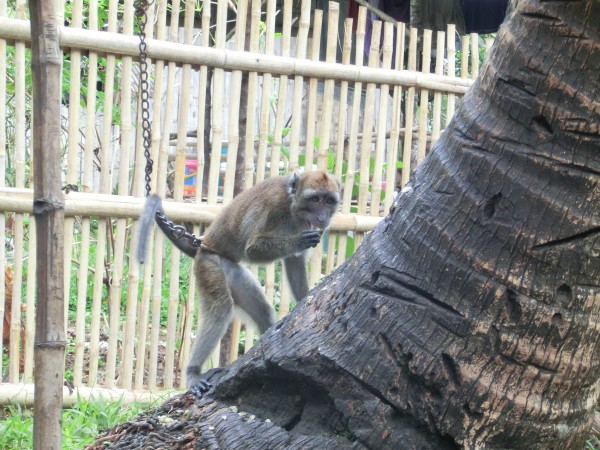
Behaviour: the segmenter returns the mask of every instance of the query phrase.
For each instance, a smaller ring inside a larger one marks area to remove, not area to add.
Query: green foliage
[[[71,408],[63,410],[63,449],[81,448],[93,442],[102,430],[107,429],[119,423],[126,421],[148,409],[148,403],[133,403],[125,405],[122,400],[109,402],[100,397],[96,398],[92,397],[89,401],[79,398],[77,403]],[[0,413],[0,450],[33,448],[33,410],[18,406],[6,406]]]

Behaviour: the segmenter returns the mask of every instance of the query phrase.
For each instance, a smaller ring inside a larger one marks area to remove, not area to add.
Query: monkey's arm
[[[320,233],[315,230],[304,230],[297,235],[287,236],[261,234],[249,240],[245,250],[246,257],[250,262],[261,263],[266,263],[298,253],[302,252],[311,247],[315,247],[320,241]]]
[[[288,256],[284,260],[284,264],[289,285],[297,302],[301,300],[308,292],[308,282],[306,272],[306,266],[305,255],[303,254],[296,254]]]

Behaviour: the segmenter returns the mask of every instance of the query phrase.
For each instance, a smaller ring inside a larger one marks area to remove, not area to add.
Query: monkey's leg
[[[284,264],[288,281],[293,294],[297,302],[304,298],[308,292],[308,283],[306,271],[305,253],[300,254],[296,254],[288,256],[284,260]]]
[[[233,308],[233,301],[229,293],[224,273],[220,263],[220,257],[214,254],[200,251],[196,258],[194,268],[200,295],[199,311],[200,321],[190,359],[187,368],[187,384],[189,389],[202,382],[202,366],[225,332],[232,318]]]
[[[226,258],[221,258],[221,265],[225,274],[231,294],[235,304],[244,310],[252,319],[256,324],[262,334],[276,322],[274,308],[268,303],[263,292],[261,285],[251,272],[245,267]]]

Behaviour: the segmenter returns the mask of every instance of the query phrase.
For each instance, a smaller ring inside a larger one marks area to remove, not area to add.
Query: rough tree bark
[[[262,449],[289,448],[452,449],[461,448],[582,449],[599,394],[600,282],[600,2],[519,0],[500,34],[479,80],[465,97],[459,112],[424,163],[417,169],[412,189],[402,194],[385,220],[374,230],[350,260],[332,274],[284,319],[266,332],[254,350],[213,378],[215,390],[195,405],[189,396],[178,397],[170,407],[182,433],[171,431],[160,436],[201,448]],[[131,424],[121,444],[150,442]]]

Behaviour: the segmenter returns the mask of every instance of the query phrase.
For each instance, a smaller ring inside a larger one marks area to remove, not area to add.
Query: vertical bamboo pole
[[[126,298],[125,321],[123,328],[123,337],[120,382],[121,387],[125,389],[131,389],[132,385],[134,356],[135,330],[137,315],[137,300],[139,280],[139,265],[134,253],[130,252],[128,260],[128,277],[126,285]],[[133,62],[131,57],[123,56],[122,60],[121,93],[121,135],[119,181],[119,195],[128,195],[131,191],[129,187],[130,157],[133,142],[132,121],[132,68]],[[127,219],[119,219],[117,223],[117,236],[115,254],[115,267],[120,266],[121,282],[124,281],[124,271],[125,251],[127,236]],[[123,34],[128,35],[133,35],[134,8],[132,0],[125,0],[122,20]],[[138,232],[138,225],[136,221],[132,228],[130,244],[132,248],[137,248]],[[136,184],[131,181],[132,189],[136,189]],[[123,291],[120,287],[119,292]]]
[[[429,94],[429,89],[422,89],[420,96],[420,103],[418,127],[418,142],[416,163],[418,164],[422,161],[426,154],[427,146],[428,128]],[[423,48],[421,73],[430,73],[431,48],[432,42],[432,30],[423,30]]]
[[[101,191],[108,194],[111,190],[111,160],[110,156],[112,144],[113,114],[112,102],[114,94],[114,82],[116,63],[115,56],[109,54],[107,57],[104,110],[102,143],[101,148],[102,176]],[[117,352],[118,348],[118,334],[120,326],[120,275],[114,265],[114,259],[111,265],[111,280],[108,294],[109,314],[108,346],[106,359],[105,386],[111,388],[115,386]],[[109,0],[108,32],[117,32],[117,24],[118,2],[114,0]],[[109,232],[112,236],[112,223],[108,220]]]
[[[92,300],[90,331],[88,386],[94,386],[96,382],[98,369],[101,303],[104,269],[104,248],[106,244],[106,220],[99,220],[97,230],[94,281]],[[93,166],[96,130],[96,86],[98,70],[98,55],[90,51],[89,56],[88,89],[87,98],[86,134],[85,147],[85,171],[83,187],[87,193],[93,190]],[[91,0],[89,4],[89,29],[98,30],[98,7],[97,0]],[[83,226],[91,227],[89,218],[84,218]]]
[[[400,134],[401,116],[402,86],[394,86],[393,93],[392,122],[390,132],[390,141],[387,160],[388,164],[386,174],[386,191],[384,207],[384,211],[388,211],[393,202],[393,197],[395,192],[397,171],[396,166],[398,158],[399,138]],[[403,70],[404,66],[405,32],[405,23],[396,23],[396,37],[395,60],[394,66],[396,70]]]
[[[169,126],[165,124],[166,130],[161,129],[162,118],[172,117],[172,96],[167,95],[163,114],[160,106],[164,92],[170,92],[173,87],[174,79],[173,71],[169,67],[166,87],[164,86],[165,62],[159,59],[155,65],[155,76],[153,102],[154,106],[152,121],[154,125],[152,132],[152,159],[157,162],[155,177],[153,177],[153,187],[155,192],[164,199],[166,189],[167,154],[169,135]],[[148,389],[155,390],[157,386],[157,373],[160,330],[160,321],[162,297],[162,271],[165,246],[164,234],[160,232],[154,232],[153,284],[152,291],[150,348],[148,366]],[[157,6],[157,25],[156,38],[160,40],[166,39],[167,0],[160,0]]]
[[[267,147],[269,135],[270,112],[272,85],[272,74],[263,72],[262,79],[261,104],[260,108],[259,125],[259,136],[258,151],[256,169],[256,181],[257,183],[265,179],[265,175],[267,158]],[[267,0],[265,41],[265,55],[274,55],[274,50],[275,28],[276,6],[276,0]]]
[[[411,168],[412,137],[414,117],[415,95],[415,87],[409,87],[407,91],[407,96],[405,116],[405,135],[403,149],[403,159],[402,179],[401,183],[403,187],[409,180]],[[418,37],[416,28],[410,28],[409,46],[408,67],[409,71],[416,71],[417,47],[417,41]]]
[[[167,315],[166,346],[164,358],[164,387],[170,390],[174,385],[175,351],[177,333],[176,332],[178,316],[180,259],[181,253],[175,246],[171,246],[168,308]],[[180,0],[174,0],[171,4],[171,21],[169,29],[169,40],[173,42],[178,42],[179,26]],[[174,189],[174,200],[182,200],[182,195],[183,168],[181,163],[176,166]],[[166,154],[168,150],[167,144],[170,133],[170,120],[171,114],[166,114],[164,136],[165,138],[163,150]],[[169,86],[174,86],[176,69],[175,63],[169,61]],[[219,77],[215,77],[215,91],[219,81]],[[220,105],[215,108],[222,113],[222,108]],[[217,22],[217,37],[219,34],[219,22]],[[213,153],[215,150],[215,143],[213,140]],[[220,155],[220,137],[218,149]],[[173,92],[171,88],[166,92]],[[216,111],[213,111],[213,115],[216,115]],[[174,97],[172,94],[167,97]]]
[[[176,179],[175,184],[176,190],[176,194],[175,198],[179,201],[183,200],[183,187],[185,171],[185,159],[186,161],[188,118],[187,109],[190,102],[191,94],[190,90],[192,73],[192,67],[188,64],[183,65],[182,83],[180,99],[177,138],[176,169]],[[180,322],[183,326],[180,348],[180,367],[185,367],[189,358],[190,343],[191,337],[191,324],[193,323],[194,307],[194,297],[188,295],[185,305],[185,311],[182,310]],[[190,45],[193,43],[193,30],[195,7],[195,2],[185,2],[184,27],[184,43]],[[190,270],[189,281],[189,286],[193,288],[192,270]],[[184,377],[181,377],[180,386],[185,386]],[[202,140],[198,135],[198,140]]]
[[[224,70],[219,68],[213,68],[212,115],[211,125],[212,129],[212,137],[211,158],[208,189],[208,200],[209,204],[216,204],[217,200],[220,174],[220,164],[222,151],[223,131],[223,105],[224,81],[225,77]],[[224,1],[217,1],[217,11],[215,37],[215,48],[221,49],[225,47],[227,8],[227,3]]]
[[[280,159],[283,135],[283,130],[285,109],[288,84],[288,76],[282,74],[279,78],[279,87],[278,92],[274,126],[271,149],[270,173],[271,177],[279,175],[280,171]],[[282,47],[281,56],[285,57],[289,57],[290,53],[291,31],[292,9],[292,0],[284,0],[283,10]]]
[[[236,164],[240,140],[239,131],[240,103],[242,79],[242,71],[238,70],[233,70],[231,76],[229,95],[229,99],[228,150],[227,154],[226,171],[224,181],[223,203],[226,204],[233,198],[234,192],[236,169]],[[245,46],[245,34],[247,15],[247,1],[242,1],[237,3],[235,44],[235,50],[242,52]]]
[[[360,170],[358,206],[358,213],[365,216],[367,213],[370,177],[370,161],[372,153],[372,143],[373,127],[375,111],[375,95],[376,85],[373,83],[367,83],[363,116],[363,122],[362,135],[360,149]],[[377,68],[379,65],[379,47],[382,23],[374,20],[372,29],[371,42],[369,53],[368,64],[370,68]]]
[[[34,217],[30,215],[29,234],[29,253],[27,261],[27,265],[28,269],[27,274],[26,301],[25,339],[24,346],[24,357],[23,380],[26,382],[32,382],[33,378],[35,329],[35,309],[36,273],[35,266],[37,258],[37,236]]]
[[[257,109],[256,104],[257,95],[258,75],[255,71],[248,74],[248,90],[246,126],[246,133],[245,140],[246,144],[245,151],[245,190],[254,185],[255,171],[255,126]],[[251,3],[251,14],[249,50],[254,53],[258,53],[259,39],[259,26],[261,19],[261,0],[249,0]]]
[[[362,100],[362,82],[355,82],[354,87],[350,125],[348,132],[349,138],[347,148],[348,150],[346,179],[344,185],[341,212],[350,214],[351,208],[356,171],[356,162],[357,136],[359,128],[359,119]],[[356,66],[360,67],[363,65],[365,32],[366,28],[366,8],[361,6],[359,10],[356,32],[355,61]],[[340,252],[338,255],[338,264],[341,264],[345,259],[348,235],[348,231],[340,234]]]
[[[23,268],[24,224],[24,214],[15,214],[14,227],[14,270],[10,338],[9,383],[17,383],[19,376],[21,327],[21,295]],[[15,46],[15,108],[16,112],[15,141],[15,184],[17,188],[25,188],[25,137],[26,133],[25,98],[25,43],[16,41]],[[15,18],[20,19],[26,19],[25,12],[26,5],[24,1],[18,0],[16,4]],[[41,33],[41,27],[36,32]],[[51,4],[46,6],[50,8]]]
[[[471,78],[474,79],[478,77],[479,71],[479,37],[477,33],[470,33],[471,41],[471,68],[472,66]]]
[[[348,112],[348,91],[349,83],[346,81],[342,81],[340,87],[340,94],[337,135],[336,144],[336,154],[334,175],[341,182],[342,180],[345,144],[346,140],[346,124]],[[334,263],[333,255],[327,257],[327,272],[329,273],[335,266],[340,264],[345,258],[347,243],[347,232],[337,232],[338,241],[337,246],[337,257]],[[344,34],[342,56],[342,64],[349,64],[352,48],[352,19],[346,19],[344,25]],[[331,244],[331,248],[336,247]]]
[[[304,119],[302,115],[302,108],[304,93],[304,76],[297,75],[294,79],[294,91],[293,95],[291,125],[290,140],[289,171],[295,171],[299,168],[300,138]],[[308,37],[310,26],[310,18],[311,4],[310,0],[302,0],[296,45],[296,53],[295,57],[298,59],[305,59],[307,53]]]
[[[319,138],[317,160],[317,167],[322,170],[328,170],[328,153],[330,149],[330,145],[332,129],[335,81],[327,78],[324,82],[324,87],[322,107],[322,113],[318,128]],[[326,62],[335,64],[336,60],[339,14],[339,4],[331,1],[328,4],[328,15],[326,49]],[[320,244],[311,250],[311,255],[310,274],[311,284],[316,284],[322,275],[323,251],[324,240],[321,240]],[[335,236],[328,232],[329,239],[328,243],[330,247],[334,246]]]
[[[386,130],[388,111],[388,102],[390,86],[386,84],[380,86],[379,99],[379,107],[377,115],[377,124],[375,154],[373,177],[371,187],[372,195],[370,213],[373,216],[380,216],[381,196],[383,189],[383,165],[385,157],[386,134]],[[382,64],[382,68],[390,70],[393,51],[393,24],[390,22],[384,22],[383,57]]]
[[[148,258],[144,266],[141,300],[140,299],[137,327],[136,363],[134,377],[134,389],[138,390],[143,389],[144,373],[147,360],[146,355],[150,308],[152,265],[152,257],[154,249],[154,229],[152,227],[148,236]],[[138,108],[138,129],[136,159],[136,166],[141,167],[145,167],[143,143],[141,133],[142,126],[141,119],[141,88],[137,100]],[[147,19],[144,31],[148,39],[153,36],[155,4],[153,4],[147,7],[146,15]],[[141,190],[145,173],[141,170],[136,170],[136,179],[133,184]],[[162,78],[155,73],[154,83],[161,83]],[[156,181],[155,176],[151,183],[151,190],[155,191]],[[146,62],[149,71],[153,69],[149,57]],[[154,157],[152,150],[152,143],[150,143],[150,149],[151,157],[154,161]],[[141,195],[139,190],[134,190],[134,195]],[[154,110],[161,110],[157,105]],[[159,130],[159,125],[155,127]]]
[[[313,167],[315,134],[317,110],[318,79],[314,78],[310,78],[308,84],[308,95],[306,119],[306,131],[305,164],[306,169],[311,170]],[[310,59],[314,61],[319,61],[321,37],[323,13],[321,10],[315,10],[313,18],[313,31],[311,43]]]
[[[34,449],[61,449],[62,390],[63,386],[65,341],[64,322],[63,234],[64,226],[64,210],[60,171],[60,111],[62,55],[59,45],[58,25],[60,18],[57,1],[30,2],[32,60],[34,95],[33,121],[35,125],[33,137],[34,163],[34,213],[37,219],[38,244],[37,251],[37,273],[38,277],[35,358],[34,428],[33,433]]]
[[[433,114],[433,119],[431,141],[431,147],[439,139],[441,128],[442,92],[438,91],[434,91]],[[435,71],[436,75],[443,75],[444,59],[444,50],[445,34],[442,30],[437,32],[436,49],[436,64]]]
[[[455,77],[456,51],[456,29],[454,24],[449,24],[447,30],[447,58],[448,64],[447,69],[448,71],[447,75],[451,77]],[[456,98],[455,94],[449,93],[447,99],[447,112],[445,125],[447,126],[454,114]]]
[[[463,35],[461,39],[461,78],[469,78],[469,70],[468,72],[469,64],[469,35]]]
[[[76,316],[75,325],[75,341],[73,375],[73,384],[77,387],[81,386],[83,377],[85,335],[86,294],[88,277],[90,226],[89,218],[82,219],[79,246],[80,250],[79,265],[77,281]],[[69,101],[69,135],[67,183],[77,183],[76,174],[77,156],[79,152],[80,101]],[[79,68],[81,61],[81,52],[74,49],[71,53],[71,79],[70,100],[78,99],[81,94],[81,88],[80,71],[72,68]],[[68,310],[71,263],[69,245],[65,241],[65,302]],[[83,23],[83,0],[76,0],[73,5],[72,27],[81,28]],[[73,233],[73,218],[65,219],[65,240],[69,240]],[[95,71],[95,66],[90,65],[89,72]],[[86,184],[86,173],[84,173],[82,184]],[[91,112],[88,109],[87,113],[95,117],[95,111]],[[88,57],[88,62],[91,63],[91,57]],[[88,82],[88,91],[90,86]],[[96,88],[95,84],[92,89]]]
[[[0,39],[0,123],[6,123],[6,78],[7,72],[6,49],[6,39]],[[6,345],[3,341],[4,331],[5,300],[6,264],[6,250],[4,245],[0,245],[0,275],[3,279],[0,282],[0,351],[1,353]],[[6,128],[2,125],[0,128],[0,186],[4,187],[6,178]],[[0,213],[0,242],[5,242],[5,231],[6,217],[5,213]],[[7,13],[7,2],[0,2],[0,17],[6,17]],[[0,373],[4,373],[2,359],[0,356]]]

